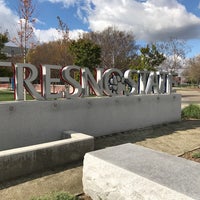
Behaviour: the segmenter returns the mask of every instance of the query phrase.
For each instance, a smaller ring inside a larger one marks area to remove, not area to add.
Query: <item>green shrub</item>
[[[78,198],[67,193],[63,192],[54,192],[56,193],[51,193],[51,194],[39,197],[32,198],[31,200],[78,200]]]
[[[182,111],[181,115],[183,119],[190,119],[188,118],[200,119],[200,106],[192,104],[188,105],[190,106],[185,107]]]
[[[195,152],[197,153],[193,153],[192,156],[192,157],[198,159],[196,158],[200,158],[200,152]]]

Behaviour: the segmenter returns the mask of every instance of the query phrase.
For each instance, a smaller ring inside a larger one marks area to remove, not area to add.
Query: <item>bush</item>
[[[185,107],[182,111],[181,115],[183,119],[187,119],[191,118],[196,119],[200,119],[200,106],[192,104],[188,105],[190,106]]]
[[[39,197],[32,198],[31,200],[78,200],[78,198],[67,193],[63,192],[58,192],[54,193],[51,193],[51,194]]]
[[[195,152],[197,153],[193,153],[192,156],[192,157],[197,159],[200,158],[200,152]]]

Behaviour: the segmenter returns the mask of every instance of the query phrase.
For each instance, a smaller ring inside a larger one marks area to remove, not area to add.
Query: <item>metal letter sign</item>
[[[174,77],[177,74],[172,74],[165,72],[153,72],[132,70],[128,70],[123,73],[118,69],[114,68],[105,70],[104,72],[102,68],[96,68],[96,79],[88,68],[82,68],[78,66],[69,66],[63,67],[56,65],[45,65],[41,66],[41,74],[39,74],[35,65],[19,63],[15,65],[15,96],[16,100],[24,100],[24,88],[37,100],[43,100],[63,98],[68,98],[84,96],[89,96],[92,94],[97,96],[101,96],[105,95],[110,96],[123,95],[152,94],[170,94],[172,90],[173,75]],[[57,83],[61,82],[61,81],[73,88],[73,91],[70,93],[68,88],[64,92],[52,93],[51,88],[52,83]],[[41,85],[41,93],[36,90],[33,83],[38,77],[40,75]],[[60,78],[52,78],[51,75],[52,70],[56,70],[60,71]],[[71,71],[77,71],[79,75],[80,82],[71,76]]]

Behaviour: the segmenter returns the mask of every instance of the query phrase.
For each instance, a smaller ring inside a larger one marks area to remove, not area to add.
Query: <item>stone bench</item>
[[[52,169],[58,166],[60,166],[81,160],[82,160],[85,154],[86,153],[94,149],[94,138],[88,135],[71,131],[64,131],[62,135],[62,140],[34,145],[10,150],[0,151],[0,183],[4,181],[16,178],[22,176],[30,174],[38,171]]]
[[[83,177],[83,184],[84,192],[94,200],[104,199],[105,200],[114,200],[118,199],[123,200],[182,200],[200,199],[200,164],[195,162],[191,161],[164,153],[155,151],[144,147],[131,144],[125,144],[88,153],[84,156]]]

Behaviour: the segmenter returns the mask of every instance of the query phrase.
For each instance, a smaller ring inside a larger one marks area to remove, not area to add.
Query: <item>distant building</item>
[[[8,58],[10,60],[15,57],[19,57],[23,55],[22,49],[20,47],[10,46],[5,46],[2,50],[1,48],[1,53],[4,53]]]

